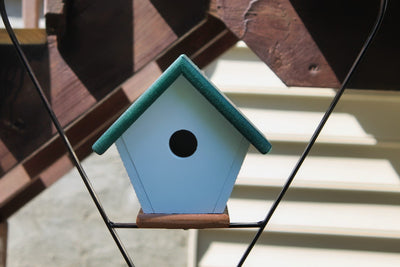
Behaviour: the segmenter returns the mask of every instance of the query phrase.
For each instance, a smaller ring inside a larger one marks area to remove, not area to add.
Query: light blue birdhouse
[[[185,55],[181,55],[140,98],[135,101],[128,109],[93,145],[93,150],[101,155],[115,142],[141,205],[144,213],[181,214],[204,214],[223,213],[245,156],[251,143],[260,152],[264,154],[270,150],[271,146],[267,140],[201,72]]]

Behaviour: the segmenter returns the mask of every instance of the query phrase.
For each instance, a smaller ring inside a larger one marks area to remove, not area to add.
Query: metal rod
[[[264,230],[268,223],[290,186],[302,164],[306,158],[319,135],[332,112],[342,96],[349,81],[358,65],[365,54],[372,41],[378,30],[382,22],[387,8],[387,4],[388,0],[381,0],[380,7],[377,18],[373,27],[370,33],[353,64],[342,83],[340,88],[336,94],[329,107],[317,127],[304,151],[291,173],[283,187],[280,193],[267,214],[260,227],[260,228],[239,261],[238,266],[242,266]]]
[[[257,228],[261,227],[262,223],[262,221],[257,222],[243,223],[230,223],[229,228]]]
[[[21,47],[9,22],[4,3],[4,0],[0,0],[0,11],[3,22],[20,60],[25,68],[37,91],[41,99],[56,128],[59,135],[67,149],[71,159],[72,160],[82,179],[103,220],[116,244],[129,267],[134,265],[114,228],[111,227],[109,223],[110,221],[105,212],[93,187],[77,156],[57,118],[38,81]]]
[[[119,223],[111,222],[109,223],[111,227],[116,228],[122,228],[126,229],[129,228],[134,229],[139,228],[136,223]]]
[[[238,222],[230,223],[229,228],[258,228],[262,225],[262,221],[258,221],[260,222],[244,222],[246,223]],[[120,228],[129,229],[127,228],[134,229],[139,228],[136,223],[124,223],[112,222],[110,221],[109,223],[111,228]]]

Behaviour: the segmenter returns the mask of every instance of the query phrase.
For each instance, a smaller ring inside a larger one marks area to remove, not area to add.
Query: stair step
[[[321,190],[290,189],[269,223],[276,225],[290,225],[298,227],[315,227],[319,229],[325,228],[340,229],[355,229],[359,231],[384,232],[389,232],[396,236],[400,236],[400,194],[396,193],[375,193],[365,194],[365,192],[337,191]],[[262,220],[280,191],[280,188],[256,188],[236,187],[233,192],[228,204],[229,213],[232,222],[253,222]]]
[[[380,152],[384,153],[385,149],[381,151],[377,150],[376,158],[373,158],[374,155],[373,150],[371,155],[361,155],[362,150],[358,158],[355,150],[349,156],[323,155],[310,155],[303,164],[295,178],[295,182],[319,184],[331,184],[336,183],[342,187],[344,186],[365,188],[378,187],[392,187],[394,191],[399,189],[400,183],[400,175],[395,165],[400,161],[400,153],[393,151],[388,151],[384,157],[380,159]],[[291,155],[280,153],[280,151],[273,146],[272,154],[263,155],[252,153],[248,153],[241,168],[238,181],[252,180],[257,179],[262,185],[272,181],[276,184],[283,184],[287,179],[300,156],[300,152],[298,155]],[[324,153],[322,148],[320,153]]]
[[[270,232],[262,235],[257,244],[253,249],[246,262],[245,266],[306,266],[349,266],[388,267],[397,266],[400,261],[400,242],[396,239],[382,239],[370,237],[357,237],[313,235],[303,234],[279,233]],[[254,235],[253,233],[233,231],[228,234],[224,231],[212,231],[206,230],[201,232],[198,238],[199,243],[198,248],[198,258],[199,266],[236,266],[248,245],[246,242],[251,240]]]
[[[321,190],[341,191],[360,192],[366,194],[372,194],[376,193],[385,194],[385,193],[400,194],[400,185],[382,185],[359,183],[348,183],[328,182],[300,180],[294,180],[291,185],[291,188],[296,189]],[[275,188],[280,189],[282,188],[286,180],[282,179],[251,178],[247,177],[238,177],[238,178],[235,184],[236,187],[244,186],[255,187],[253,186],[260,187]]]

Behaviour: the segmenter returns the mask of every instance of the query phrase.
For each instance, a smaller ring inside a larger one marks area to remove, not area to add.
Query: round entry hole
[[[194,134],[191,132],[187,130],[178,130],[170,137],[169,144],[171,150],[176,156],[185,158],[190,156],[196,151],[197,147],[197,140]]]

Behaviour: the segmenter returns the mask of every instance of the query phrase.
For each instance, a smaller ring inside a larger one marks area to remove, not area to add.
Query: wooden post
[[[0,267],[5,267],[6,265],[7,246],[7,236],[8,230],[7,221],[2,221],[4,222],[0,222]]]
[[[24,28],[38,28],[39,24],[39,17],[40,11],[39,13],[40,1],[38,0],[23,0],[22,3],[22,13],[24,24]]]

